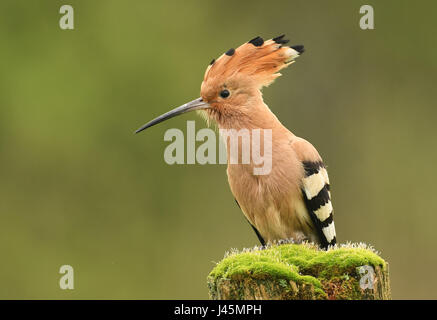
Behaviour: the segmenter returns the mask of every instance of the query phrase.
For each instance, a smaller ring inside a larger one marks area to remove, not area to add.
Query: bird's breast
[[[272,149],[272,164],[271,173],[264,175],[256,175],[253,173],[254,163],[246,164],[234,164],[228,163],[227,173],[231,190],[248,220],[261,234],[266,241],[278,240],[293,237],[298,239],[298,233],[302,233],[307,226],[305,206],[300,191],[300,182],[304,174],[301,164],[288,143],[281,145],[275,143]]]

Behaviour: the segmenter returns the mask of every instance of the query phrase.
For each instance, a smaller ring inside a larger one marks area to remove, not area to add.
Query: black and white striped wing
[[[333,218],[333,209],[330,196],[330,186],[327,171],[322,161],[313,162],[307,161],[303,163],[305,171],[305,176],[302,182],[302,191],[304,200],[309,214],[318,234],[320,241],[320,245],[324,248],[336,244],[336,235],[335,226]]]

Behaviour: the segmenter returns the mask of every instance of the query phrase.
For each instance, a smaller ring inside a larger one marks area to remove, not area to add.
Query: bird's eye
[[[230,92],[226,89],[225,89],[220,92],[220,96],[223,98],[227,98],[230,94]]]

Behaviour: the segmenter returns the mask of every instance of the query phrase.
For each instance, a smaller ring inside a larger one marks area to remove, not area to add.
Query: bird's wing
[[[322,161],[305,161],[301,163],[304,165],[305,175],[302,182],[302,192],[305,204],[312,221],[318,233],[321,246],[325,248],[336,243],[336,235],[335,226],[333,218],[333,209],[330,194],[330,187],[328,175],[325,166]]]
[[[304,169],[304,174],[301,185],[302,195],[308,212],[316,230],[322,247],[325,248],[336,243],[336,235],[335,226],[333,218],[333,209],[331,201],[330,186],[327,170],[320,156],[315,148],[310,143],[303,139],[297,138],[292,144],[293,148],[301,161]]]
[[[262,246],[265,246],[266,242],[265,241],[259,232],[256,228],[249,220],[246,216],[245,214],[243,215],[247,218],[246,219],[251,226],[254,231],[256,234]],[[235,201],[239,208],[242,210],[237,200],[235,198]]]

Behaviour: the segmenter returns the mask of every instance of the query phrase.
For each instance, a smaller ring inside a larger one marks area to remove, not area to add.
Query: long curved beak
[[[198,98],[196,99],[176,108],[158,117],[147,123],[135,131],[135,133],[138,133],[146,129],[159,123],[174,117],[190,111],[197,110],[206,109],[210,107],[210,105],[202,100],[202,98]]]

